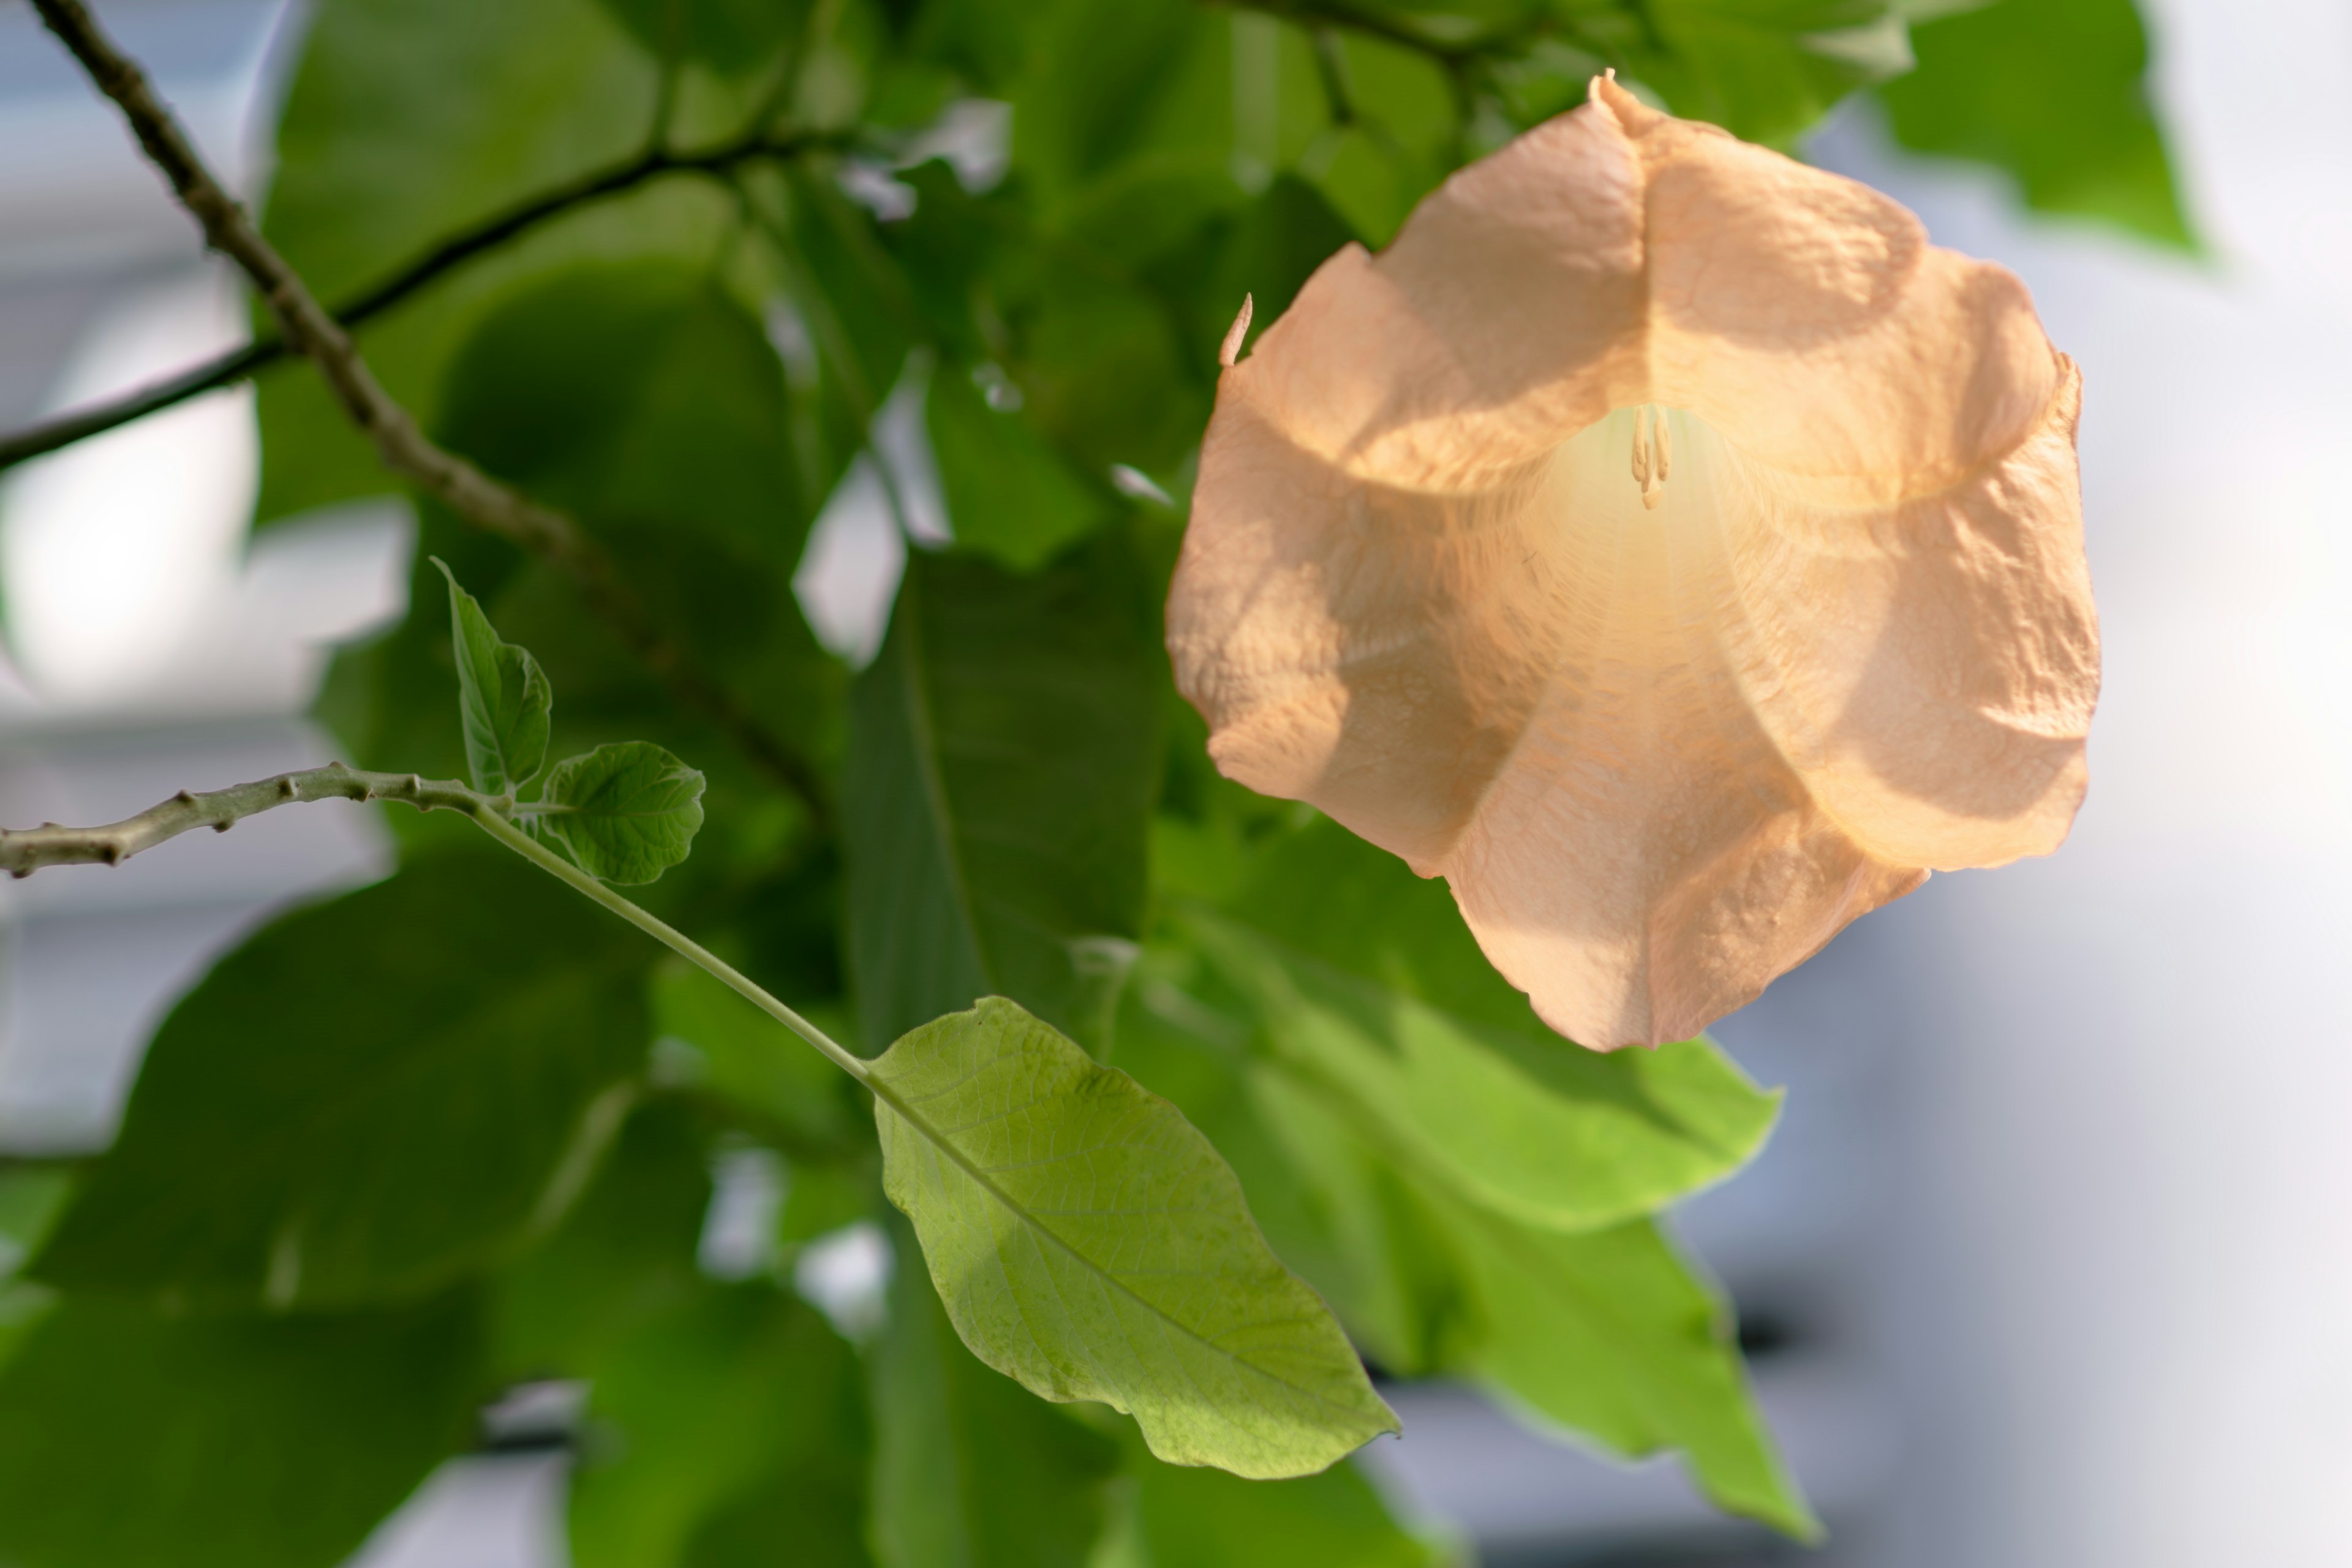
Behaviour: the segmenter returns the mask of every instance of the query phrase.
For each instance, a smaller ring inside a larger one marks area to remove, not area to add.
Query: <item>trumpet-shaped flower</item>
[[[1352,245],[1326,262],[1249,357],[1223,371],[1168,618],[1179,685],[1209,721],[1216,764],[1252,789],[1307,801],[1427,875],[1444,875],[1488,956],[1555,1029],[1598,1048],[1684,1037],[1746,1002],[1857,916],[1919,886],[1931,869],[1991,866],[2056,848],[2079,806],[2099,656],[2082,536],[2074,446],[2080,381],[2011,273],[1929,245],[1913,216],[1872,190],[1645,107],[1610,79],[1588,101],[1452,177],[1377,258]]]

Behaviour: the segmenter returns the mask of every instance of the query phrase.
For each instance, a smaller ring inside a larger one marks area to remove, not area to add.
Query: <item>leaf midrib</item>
[[[1196,1344],[1235,1365],[1322,1405],[1370,1420],[1365,1413],[1291,1381],[1223,1347],[1141,1297],[1031,1214],[935,1129],[914,1112],[907,1100],[878,1077],[868,1077],[868,1087],[898,1115],[964,1172],[968,1178],[1013,1214],[1032,1233],[1043,1236],[1091,1275]],[[1254,1218],[1244,1208],[1243,1217],[1270,1258],[1275,1256]],[[1067,1089],[1055,1098],[1068,1098]]]

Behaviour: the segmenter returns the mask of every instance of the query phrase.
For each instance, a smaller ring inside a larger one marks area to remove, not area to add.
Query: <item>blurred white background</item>
[[[1910,201],[1940,242],[2007,262],[2032,285],[2053,338],[2085,367],[2084,494],[2108,658],[2089,804],[2061,856],[2005,871],[1948,877],[1864,923],[1719,1032],[1759,1077],[1791,1086],[1788,1121],[1757,1168],[1689,1208],[1684,1228],[1748,1309],[1764,1397],[1836,1535],[1822,1561],[1847,1568],[2341,1568],[2352,1556],[2352,1036],[2341,1005],[2352,751],[2352,10],[2319,0],[2142,0],[2157,33],[2162,97],[2208,260],[2188,262],[2091,229],[2022,217],[1990,174],[1895,156],[1866,110],[1840,116],[1812,155]],[[0,489],[0,555],[14,666],[0,666],[0,821],[105,820],[160,797],[324,758],[326,742],[300,721],[328,645],[398,612],[408,532],[397,506],[318,519],[246,546],[254,448],[248,395],[232,392],[12,477]],[[18,1148],[103,1142],[145,1030],[205,959],[276,900],[376,872],[382,836],[362,813],[323,808],[260,818],[228,843],[181,841],[120,871],[65,873],[0,891],[0,1141]],[[0,0],[0,428],[174,366],[235,334],[235,297],[197,257],[191,228],[21,4]],[[1780,1562],[1782,1550],[1712,1523],[1669,1468],[1621,1471],[1520,1436],[1468,1397],[1426,1389],[1401,1398],[1412,1436],[1373,1455],[1402,1492],[1471,1526],[1500,1563]],[[272,0],[110,0],[102,15],[156,69],[216,160],[253,181]],[[445,1473],[370,1551],[370,1563],[499,1568],[547,1561],[559,1460],[476,1460]],[[874,564],[841,539],[867,525],[835,519],[825,532],[850,595],[874,595]]]

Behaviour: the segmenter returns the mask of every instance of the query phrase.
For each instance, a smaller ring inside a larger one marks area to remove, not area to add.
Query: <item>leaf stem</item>
[[[652,937],[723,983],[806,1041],[860,1083],[867,1083],[869,1076],[866,1062],[835,1041],[821,1029],[704,947],[546,847],[494,811],[470,813],[478,826],[509,848]]]

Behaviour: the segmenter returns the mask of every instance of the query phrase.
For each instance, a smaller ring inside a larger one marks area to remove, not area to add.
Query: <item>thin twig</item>
[[[715,721],[752,760],[801,799],[821,826],[830,821],[830,801],[814,772],[655,626],[606,553],[581,532],[572,519],[498,481],[427,438],[406,410],[381,388],[352,342],[211,174],[139,68],[105,37],[81,0],[33,0],[46,25],[67,45],[102,91],[121,109],[148,156],[165,174],[183,205],[199,221],[208,244],[240,266],[266,299],[286,342],[316,365],[352,422],[371,438],[384,466],[439,500],[463,520],[547,560],[572,579],[587,603],[683,700]]]
[[[223,833],[242,819],[286,805],[330,799],[400,801],[423,810],[453,809],[471,816],[494,808],[497,803],[457,783],[423,780],[416,774],[365,772],[337,763],[200,794],[184,791],[135,816],[99,827],[68,827],[51,823],[31,830],[0,830],[0,868],[19,879],[48,867],[96,864],[113,866],[184,833],[205,826]]]
[[[556,217],[673,174],[698,174],[724,179],[743,164],[844,148],[848,139],[834,132],[776,136],[759,129],[691,153],[656,148],[562,183],[438,242],[365,292],[354,297],[332,312],[335,321],[348,331],[391,310],[458,267]],[[222,354],[111,402],[0,437],[0,469],[27,460],[253,375],[289,356],[283,340],[272,337]]]
[[[0,869],[22,879],[43,868],[89,863],[114,866],[185,832],[206,826],[224,833],[239,821],[288,804],[331,799],[399,802],[423,810],[447,809],[467,816],[494,839],[706,970],[777,1019],[862,1082],[867,1078],[866,1063],[709,951],[522,832],[509,820],[511,801],[481,794],[454,781],[426,781],[415,774],[362,772],[339,762],[211,792],[183,792],[135,816],[99,827],[68,827],[50,823],[36,829],[0,832]],[[45,7],[58,0],[35,0]]]

